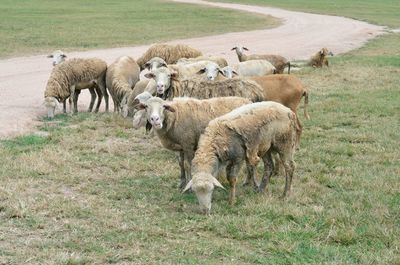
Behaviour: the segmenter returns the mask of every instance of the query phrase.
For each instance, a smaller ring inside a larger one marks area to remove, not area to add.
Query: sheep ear
[[[220,69],[218,69],[218,72],[224,76],[226,76],[224,71]]]
[[[163,63],[159,66],[162,67],[167,67],[167,64],[165,63]]]
[[[243,47],[244,50],[249,51],[249,49],[245,47]]]
[[[53,55],[51,54],[46,57],[48,58],[53,58]]]
[[[176,110],[171,106],[166,104],[162,106],[165,108],[163,109],[170,111],[171,112],[175,112]]]
[[[179,78],[179,73],[175,71],[171,71],[171,79],[176,80]]]
[[[230,50],[236,50],[237,48],[238,47],[234,47]]]
[[[144,68],[147,69],[149,69],[150,65],[150,63],[148,62],[144,64]]]
[[[224,191],[225,189],[221,183],[215,178],[213,176],[213,184],[218,187],[223,189]]]
[[[62,58],[66,58],[68,56],[64,54],[61,55]]]
[[[146,73],[144,76],[149,79],[155,78],[155,77],[154,73]]]
[[[139,110],[146,109],[147,107],[147,105],[143,103],[140,103],[136,105],[135,108]]]
[[[232,70],[232,74],[234,74],[238,76],[238,73],[234,70]]]
[[[206,72],[206,68],[202,68],[204,69],[200,69],[197,73],[198,74],[204,74]]]
[[[192,180],[190,180],[188,184],[187,182],[187,184],[183,191],[181,192],[184,193],[192,187]]]

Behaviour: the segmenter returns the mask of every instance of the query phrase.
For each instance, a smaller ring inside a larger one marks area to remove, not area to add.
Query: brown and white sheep
[[[108,111],[108,94],[106,90],[105,81],[107,66],[106,62],[100,59],[95,58],[83,59],[76,59],[71,59],[55,66],[52,71],[46,86],[44,94],[45,100],[45,105],[47,109],[49,118],[54,117],[55,108],[59,102],[62,102],[64,106],[64,112],[66,111],[65,102],[67,98],[71,96],[75,100],[75,86],[80,83],[95,81],[97,86],[100,88],[101,94],[98,99],[95,111],[97,112],[100,106],[103,94],[106,102],[106,111]],[[74,106],[74,112],[78,112],[76,106]]]
[[[325,66],[329,67],[329,64],[327,56],[329,56],[327,55],[333,56],[333,53],[326,48],[322,48],[321,50],[317,52],[314,56],[313,55],[308,63],[309,66],[321,68],[325,65]]]
[[[230,49],[236,51],[238,58],[240,62],[251,60],[266,60],[270,62],[271,64],[275,66],[277,75],[278,74],[282,74],[284,71],[285,67],[288,67],[288,74],[290,74],[290,67],[291,67],[290,63],[287,59],[282,56],[278,55],[266,54],[258,54],[246,55],[243,53],[243,49],[244,50],[248,51],[247,47],[237,46]]]
[[[181,190],[185,187],[187,178],[190,178],[191,164],[200,136],[203,132],[210,120],[222,115],[240,106],[250,103],[248,99],[237,97],[214,98],[205,100],[199,100],[191,98],[177,98],[170,102],[162,100],[161,98],[154,97],[139,105],[141,109],[145,109],[148,122],[152,125],[163,146],[168,149],[180,152],[180,170],[181,168],[180,185]]]
[[[158,57],[164,60],[168,64],[174,64],[181,58],[192,58],[197,57],[203,55],[200,51],[187,45],[181,44],[174,45],[164,44],[155,44],[148,49],[137,61],[142,71],[144,69],[147,62],[154,57]]]
[[[134,86],[139,81],[140,69],[138,65],[134,59],[128,56],[120,57],[108,67],[106,77],[106,84],[109,91],[112,97],[114,104],[114,111],[122,114],[126,116],[128,111],[127,106],[129,94],[131,93]],[[122,108],[123,105],[126,108]]]
[[[217,64],[222,68],[228,66],[228,64],[225,58],[221,57],[213,56],[198,56],[200,57],[192,58],[182,58],[178,60],[176,64],[189,64],[194,62],[203,61],[209,61],[213,62]]]
[[[264,189],[271,175],[272,161],[271,154],[274,152],[278,153],[284,165],[286,181],[283,195],[286,196],[290,189],[295,166],[293,158],[299,133],[296,116],[290,109],[276,102],[259,102],[242,106],[229,113],[215,119],[210,122],[200,139],[198,148],[193,159],[193,177],[184,190],[192,189],[196,194],[201,208],[204,212],[209,213],[211,206],[212,193],[215,186],[223,187],[216,178],[220,166],[226,165],[226,174],[231,187],[229,199],[230,204],[235,203],[237,176],[244,161],[254,169],[261,157],[264,162],[264,175],[259,189]]]

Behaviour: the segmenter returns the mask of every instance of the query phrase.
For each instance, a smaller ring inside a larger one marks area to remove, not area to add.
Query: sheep
[[[217,64],[222,68],[228,66],[228,64],[225,58],[221,57],[213,56],[198,56],[200,57],[192,58],[182,58],[178,60],[176,64],[188,64],[199,61],[209,61],[213,62]]]
[[[313,55],[308,63],[309,66],[321,68],[325,65],[328,67],[329,67],[329,63],[327,57],[328,55],[333,56],[333,53],[326,48],[322,48],[321,50],[317,52],[314,56]]]
[[[222,71],[218,65],[219,64],[213,63],[210,63],[196,73],[199,74],[204,74],[205,72],[206,80],[212,81],[214,80],[218,80],[218,81],[226,79],[223,74],[221,75],[219,74],[223,72]],[[228,65],[227,67],[229,67]]]
[[[127,105],[126,107],[123,103],[122,106],[123,109],[127,108],[127,113],[123,112],[123,117],[133,117],[134,113],[135,113],[136,99],[140,94],[145,92],[151,95],[156,95],[156,85],[154,80],[152,79],[143,79],[138,82],[137,82],[129,96],[128,95]]]
[[[265,75],[274,74],[276,71],[276,69],[269,61],[265,60],[252,60],[248,61],[240,62],[232,66],[227,66],[221,69],[222,72],[224,76],[228,78],[232,78],[234,74],[240,76],[261,76]]]
[[[85,82],[96,81],[96,85],[100,88],[101,93],[98,99],[95,111],[98,112],[101,102],[103,94],[106,102],[106,111],[108,111],[108,94],[105,85],[105,80],[107,65],[105,61],[95,58],[91,58],[87,59],[71,59],[55,66],[52,71],[46,86],[44,94],[45,100],[44,105],[46,106],[49,119],[54,117],[55,108],[59,102],[63,102],[64,108],[64,112],[66,112],[65,102],[67,98],[71,96],[73,99],[77,98],[75,95],[75,87],[78,83]],[[74,112],[77,112],[77,107],[74,103]]]
[[[200,100],[192,98],[175,98],[171,103],[160,98],[154,97],[139,105],[139,109],[145,109],[148,122],[152,125],[163,146],[168,149],[180,152],[180,161],[179,163],[181,171],[179,188],[183,189],[187,182],[187,178],[191,177],[191,162],[199,140],[200,136],[206,127],[209,121],[234,109],[245,104],[251,103],[248,99],[237,97],[214,98],[205,100]]]
[[[120,57],[108,67],[106,77],[106,84],[109,91],[112,97],[114,104],[114,111],[126,116],[127,108],[122,108],[122,106],[127,106],[128,98],[135,84],[139,81],[140,69],[138,65],[134,59],[128,56]]]
[[[64,61],[67,56],[64,52],[60,50],[57,50],[55,51],[51,54],[46,57],[51,58],[52,58],[52,62],[53,66],[55,66],[59,64]]]
[[[191,188],[196,194],[202,211],[208,214],[211,209],[212,192],[215,186],[223,188],[222,184],[216,179],[218,171],[221,166],[226,165],[226,172],[230,187],[229,204],[234,205],[236,197],[236,186],[238,173],[244,160],[254,170],[261,157],[264,163],[264,174],[259,188],[262,192],[268,183],[272,170],[271,153],[278,153],[284,165],[286,181],[283,197],[287,195],[290,191],[295,165],[293,158],[296,144],[299,136],[299,130],[295,113],[288,108],[279,103],[273,102],[259,102],[242,106],[230,112],[211,121],[200,138],[197,150],[193,160],[193,176],[183,191]]]
[[[148,49],[137,61],[142,71],[145,67],[145,63],[154,57],[159,57],[163,59],[167,64],[174,64],[181,58],[191,58],[201,56],[202,54],[200,51],[187,45],[181,44],[174,45],[164,44],[155,44]]]
[[[236,51],[238,58],[240,62],[251,60],[258,60],[260,59],[269,61],[271,64],[275,66],[277,75],[278,74],[282,74],[284,71],[284,69],[287,65],[288,69],[288,74],[290,74],[290,62],[287,61],[287,59],[279,55],[269,55],[271,54],[261,55],[256,54],[250,55],[244,55],[243,50],[249,51],[246,47],[238,46],[237,46],[230,49]]]
[[[168,65],[168,68],[178,73],[180,78],[190,78],[197,74],[204,72],[209,68],[211,67],[214,69],[219,69],[219,65],[211,61],[198,61],[188,64],[182,65],[174,64]]]
[[[167,65],[167,64],[162,58],[158,57],[154,57],[149,60],[149,61],[144,64],[144,68],[150,70],[148,71],[152,71],[161,67],[166,67]]]
[[[145,127],[147,122],[146,111],[143,109],[139,110],[137,110],[135,114],[134,112],[133,121],[132,119],[133,127],[134,129],[138,129],[141,127]],[[149,92],[145,91],[136,96],[132,101],[132,106],[134,110],[140,103],[144,103],[149,100],[152,96]]]

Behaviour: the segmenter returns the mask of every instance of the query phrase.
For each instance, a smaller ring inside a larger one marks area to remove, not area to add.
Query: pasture
[[[342,56],[330,58],[331,67],[322,69],[305,68],[297,74],[310,90],[310,120],[306,122],[300,108],[299,117],[304,125],[301,147],[295,156],[297,166],[290,196],[284,200],[279,198],[283,190],[284,177],[274,176],[266,194],[256,194],[250,188],[238,187],[237,203],[232,207],[228,205],[228,192],[221,190],[214,191],[212,215],[208,217],[198,213],[198,204],[194,193],[181,194],[177,189],[179,170],[176,154],[161,147],[157,138],[131,129],[131,122],[111,113],[79,113],[75,115],[58,115],[51,121],[46,119],[36,134],[0,141],[0,264],[307,264],[400,264],[400,195],[399,184],[400,168],[399,135],[400,121],[400,34],[387,34],[368,43],[365,47]],[[396,10],[382,7],[388,14],[376,23],[394,25],[386,21]],[[38,52],[41,48],[29,42],[20,52]],[[222,11],[196,7],[197,12],[212,15]],[[162,29],[153,28],[149,38],[162,38]],[[103,42],[103,45],[135,44],[124,36],[124,43]],[[70,48],[93,48],[80,43],[71,43]],[[104,41],[103,37],[92,35],[95,43]],[[176,13],[171,13],[170,23],[174,25]],[[215,33],[225,29],[214,24]],[[188,13],[176,8],[172,9],[180,14]],[[190,34],[186,29],[180,29],[181,34]],[[311,11],[320,12],[318,8],[310,7]],[[226,16],[230,18],[233,12],[227,11]],[[3,54],[13,54],[4,49]]]

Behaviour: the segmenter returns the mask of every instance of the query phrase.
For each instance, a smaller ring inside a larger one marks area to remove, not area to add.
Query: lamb
[[[182,58],[178,60],[176,64],[188,64],[199,61],[209,61],[213,62],[217,64],[222,68],[228,66],[228,64],[225,58],[221,57],[213,56],[198,56],[200,57],[192,58]]]
[[[66,112],[65,100],[70,96],[74,99],[78,97],[75,96],[75,87],[78,83],[95,81],[97,86],[100,88],[101,94],[98,99],[95,111],[98,112],[101,102],[103,94],[106,102],[106,111],[108,111],[108,94],[105,85],[105,80],[107,65],[105,61],[95,58],[91,58],[87,59],[71,59],[55,66],[52,71],[46,86],[45,93],[44,91],[45,103],[49,119],[54,117],[55,108],[59,102],[63,102],[64,108],[64,112]],[[77,107],[75,103],[74,112],[77,112]]]
[[[55,66],[59,64],[64,61],[67,56],[64,52],[60,50],[57,50],[55,51],[51,54],[46,57],[51,58],[52,58],[52,62],[53,66]]]
[[[175,98],[171,103],[160,98],[154,97],[139,105],[139,109],[145,109],[148,122],[152,125],[163,146],[168,149],[180,152],[180,167],[181,171],[180,180],[180,188],[183,189],[185,187],[187,179],[191,176],[191,164],[200,136],[206,127],[210,120],[226,113],[242,105],[250,103],[248,99],[237,97],[214,98],[205,100],[201,100],[190,98]]]
[[[260,191],[264,190],[269,180],[272,170],[272,153],[278,153],[284,165],[286,181],[283,197],[287,195],[290,191],[295,165],[293,158],[296,144],[299,136],[299,130],[295,113],[281,104],[274,102],[259,102],[242,106],[226,114],[211,121],[200,139],[193,161],[193,177],[186,186],[184,190],[192,189],[197,197],[202,211],[208,214],[211,209],[212,192],[215,186],[223,188],[222,184],[216,179],[219,168],[226,165],[227,178],[231,187],[229,201],[231,205],[235,203],[237,178],[241,166],[244,161],[254,169],[258,163],[261,157],[264,163],[264,176],[259,187]]]
[[[326,48],[323,48],[313,56],[311,58],[309,62],[308,63],[309,66],[321,68],[325,65],[328,67],[329,67],[329,63],[327,57],[328,55],[333,56],[333,53]]]
[[[109,91],[112,97],[114,104],[114,111],[122,114],[126,116],[128,111],[127,108],[127,104],[129,95],[132,91],[132,89],[139,80],[140,70],[139,66],[134,59],[128,56],[120,57],[113,63],[108,67],[106,77],[106,84]],[[123,105],[126,108],[122,108]]]
[[[240,62],[251,60],[259,60],[259,59],[268,61],[273,65],[275,66],[277,75],[278,74],[282,74],[284,71],[284,69],[287,65],[288,69],[288,74],[290,74],[290,62],[287,61],[287,59],[279,55],[269,55],[271,54],[261,55],[256,54],[250,55],[244,55],[243,50],[249,51],[246,47],[238,46],[237,46],[230,49],[236,51],[238,58]]]
[[[240,76],[260,76],[272,74],[275,74],[276,70],[276,69],[269,61],[265,60],[252,60],[248,61],[240,62],[232,66],[227,66],[221,69],[222,72],[224,76],[228,78],[232,78],[234,74]]]
[[[203,55],[200,51],[187,45],[181,44],[174,45],[164,44],[155,44],[148,49],[137,61],[142,71],[145,67],[145,63],[154,57],[159,57],[163,59],[167,64],[174,64],[181,58],[192,58],[197,57]]]

